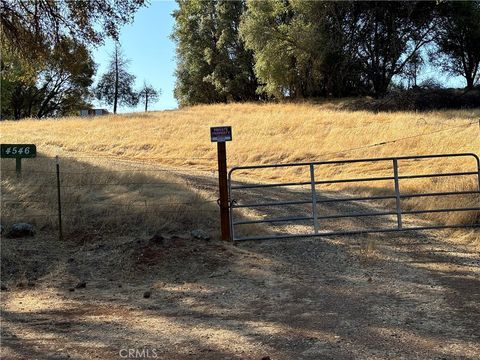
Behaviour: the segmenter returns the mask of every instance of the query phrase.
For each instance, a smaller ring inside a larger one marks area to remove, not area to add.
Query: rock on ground
[[[18,224],[13,224],[10,230],[7,235],[8,237],[12,238],[16,238],[28,236],[34,236],[35,234],[35,230],[33,225],[28,223],[16,223]]]

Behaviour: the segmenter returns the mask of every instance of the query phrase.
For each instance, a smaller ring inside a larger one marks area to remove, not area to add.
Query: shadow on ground
[[[61,243],[51,234],[40,231],[37,237],[21,239],[2,239],[2,245],[15,249],[17,272],[10,277],[10,290],[2,293],[2,358],[23,359],[80,358],[120,359],[127,349],[148,352],[164,359],[257,359],[268,356],[272,359],[362,359],[383,358],[474,359],[480,356],[478,348],[480,329],[479,255],[464,247],[442,242],[445,232],[387,234],[248,242],[234,245],[213,240],[208,242],[183,236],[184,231],[159,239],[146,233],[110,232],[91,241],[64,239]],[[182,191],[214,195],[215,178],[171,173],[187,181]],[[368,212],[375,206],[357,203],[340,205],[332,211]],[[281,216],[285,210],[262,209],[243,217]],[[21,263],[35,262],[43,269],[30,278]],[[298,198],[298,193],[285,189],[280,199]],[[384,225],[379,223],[368,224],[363,220],[340,226]],[[78,281],[86,281],[86,287],[69,291]],[[289,229],[295,231],[311,225],[306,223]],[[265,196],[274,199],[279,195],[267,192]],[[150,297],[144,298],[144,291],[151,291]],[[49,262],[48,266],[41,267],[39,262]],[[194,219],[185,219],[185,224],[193,223]],[[28,281],[18,288],[19,281]],[[324,197],[339,195],[331,192]],[[309,211],[307,206],[297,211]]]

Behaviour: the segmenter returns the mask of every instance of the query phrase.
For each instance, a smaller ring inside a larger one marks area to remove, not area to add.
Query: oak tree
[[[146,0],[104,0],[100,1],[80,0],[71,1],[67,0],[0,0],[0,32],[2,36],[2,45],[10,48],[25,57],[34,58],[41,56],[48,56],[48,47],[57,43],[66,36],[86,45],[95,45],[102,44],[106,36],[118,40],[119,29],[123,24],[131,22],[136,11],[146,4]]]
[[[436,35],[436,42],[439,52],[443,54],[443,57],[438,57],[437,51],[431,55],[435,63],[451,74],[461,76],[465,78],[468,89],[473,89],[480,72],[480,1],[452,1],[440,4],[440,23]]]

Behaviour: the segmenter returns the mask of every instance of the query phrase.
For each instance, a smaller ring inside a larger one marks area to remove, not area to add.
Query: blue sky
[[[161,89],[162,93],[158,102],[149,106],[149,110],[156,110],[175,109],[178,105],[173,95],[175,80],[175,44],[170,38],[174,24],[172,13],[177,7],[176,1],[152,0],[149,6],[140,9],[135,15],[134,23],[126,25],[121,29],[120,40],[124,54],[130,60],[129,71],[136,76],[136,87],[139,88],[145,80],[157,89]],[[429,77],[435,78],[445,86],[454,87],[461,87],[465,86],[464,78],[448,76],[435,67],[427,66],[420,75],[419,82]],[[98,64],[96,82],[105,71],[114,48],[114,42],[108,39],[104,45],[93,50],[94,61]],[[119,108],[120,113],[145,110],[140,103],[136,108]],[[104,104],[94,103],[98,107],[107,108],[110,112],[113,109]]]
[[[133,23],[125,26],[121,29],[120,40],[124,54],[130,60],[129,72],[135,75],[137,89],[141,86],[145,80],[157,89],[161,89],[162,93],[158,102],[149,106],[149,110],[173,109],[177,107],[177,103],[173,96],[175,63],[175,44],[170,38],[173,28],[174,20],[171,14],[178,7],[175,1],[157,1],[153,0],[149,6],[141,9],[137,12]],[[114,48],[114,41],[108,40],[104,45],[93,50],[93,57],[98,66],[96,80],[104,73],[109,62],[109,58]],[[120,108],[118,112],[144,111],[144,105],[140,104],[135,108]],[[95,103],[94,105],[112,110],[107,105]]]

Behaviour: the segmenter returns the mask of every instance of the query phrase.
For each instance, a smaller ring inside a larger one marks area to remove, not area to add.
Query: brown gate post
[[[231,126],[224,126],[222,127],[213,127],[210,129],[211,133],[211,142],[217,142],[218,163],[219,185],[219,202],[220,210],[221,232],[221,238],[225,241],[231,241],[230,224],[229,199],[227,173],[226,150],[226,145],[225,141],[231,141],[232,137]]]
[[[220,210],[221,230],[221,234],[222,240],[229,241],[231,240],[230,235],[230,222],[228,196],[227,168],[226,159],[226,146],[225,142],[217,142],[218,158],[219,187],[220,203]]]

